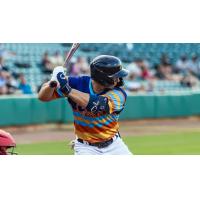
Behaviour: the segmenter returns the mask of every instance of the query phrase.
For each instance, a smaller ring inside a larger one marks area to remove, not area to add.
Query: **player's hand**
[[[57,82],[57,86],[64,95],[68,95],[71,91],[71,88],[68,83],[67,77],[65,76],[64,69],[62,66],[58,66],[56,67],[55,67],[52,74],[52,79],[51,77],[50,83],[55,82],[53,83]]]
[[[69,86],[68,81],[64,73],[63,72],[59,72],[57,75],[57,77],[56,77],[60,86],[60,88],[61,92],[65,95],[67,95],[71,92],[72,88]]]
[[[54,68],[50,82],[51,81],[56,81],[58,84],[57,75],[60,71],[61,72],[64,74],[64,68],[62,66],[58,66]]]

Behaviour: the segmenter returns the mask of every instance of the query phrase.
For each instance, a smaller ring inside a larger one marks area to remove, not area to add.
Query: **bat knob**
[[[51,89],[52,88],[56,88],[58,84],[57,81],[50,81],[49,85]]]

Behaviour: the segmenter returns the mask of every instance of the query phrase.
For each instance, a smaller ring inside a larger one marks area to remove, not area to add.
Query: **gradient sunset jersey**
[[[124,109],[125,102],[127,96],[125,92],[122,88],[115,87],[114,89],[110,90],[106,90],[99,94],[97,94],[93,91],[91,78],[88,76],[81,76],[79,77],[68,77],[69,84],[72,88],[82,92],[87,93],[91,95],[98,95],[106,96],[108,99],[109,109],[109,113],[103,112],[95,114],[86,110],[86,108],[82,108],[79,106],[69,98],[67,98],[73,110],[74,119],[75,133],[77,137],[81,139],[91,143],[100,142],[108,140],[113,137],[118,133],[119,126],[118,121],[120,112]],[[62,94],[58,89],[55,93],[58,98],[62,98]]]

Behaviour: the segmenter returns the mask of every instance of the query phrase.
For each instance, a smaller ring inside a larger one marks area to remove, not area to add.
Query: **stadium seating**
[[[131,62],[136,58],[144,58],[149,60],[152,65],[159,63],[161,55],[164,53],[168,55],[173,64],[182,54],[186,54],[190,57],[193,53],[200,54],[200,44],[189,44],[191,43],[181,44],[173,43],[169,44],[161,43],[157,44],[153,43],[152,44],[148,43],[146,44],[140,43],[136,43],[132,45],[132,49],[128,48],[127,44],[123,43],[111,43],[107,44],[103,43],[94,43],[92,44],[86,43],[80,45],[80,50],[76,53],[76,57],[77,55],[86,56],[92,58],[97,55],[102,54],[111,54],[120,57],[125,64],[125,65]],[[13,71],[19,73],[21,72],[24,73],[27,80],[31,85],[34,91],[36,91],[36,89],[48,75],[42,74],[40,64],[42,56],[44,52],[48,51],[50,55],[53,54],[57,51],[64,55],[65,51],[69,50],[71,44],[42,43],[6,43],[2,44],[3,48],[16,53],[16,56],[12,57],[6,61],[6,65]],[[30,68],[20,68],[16,67],[16,62],[26,63],[30,64]],[[174,85],[170,83],[169,89]],[[163,85],[163,82],[159,84]]]
[[[200,54],[200,44],[180,43],[151,43],[153,44],[147,43],[143,44],[141,43],[137,43],[133,44],[133,48],[131,51],[127,49],[127,45],[125,44],[111,44],[95,43],[91,45],[89,44],[82,44],[81,46],[81,50],[89,52],[97,52],[101,54],[108,54],[112,53],[112,55],[119,56],[125,62],[132,62],[135,58],[139,58],[138,57],[147,59],[152,63],[154,64],[159,62],[160,58],[163,53],[167,54],[173,63],[178,59],[180,55],[185,54],[189,55],[190,56],[195,53]]]
[[[57,51],[61,51],[59,52],[63,53],[68,50],[68,48],[61,45],[62,44],[58,44],[50,43],[51,44],[46,43],[42,44],[30,43],[22,43],[24,44],[16,43],[5,43],[4,45],[3,43],[3,48],[16,53],[16,56],[13,56],[9,58],[11,59],[7,59],[5,64],[9,67],[11,71],[18,73],[24,73],[26,78],[26,79],[31,86],[34,92],[35,91],[36,91],[38,86],[49,76],[44,74],[43,74],[41,70],[40,65],[43,54],[47,51],[48,51],[50,55],[54,54]],[[17,68],[15,62],[26,63],[30,64],[30,68]]]

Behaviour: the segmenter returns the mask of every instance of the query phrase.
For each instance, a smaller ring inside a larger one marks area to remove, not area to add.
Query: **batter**
[[[72,107],[74,118],[74,123],[76,138],[74,145],[74,149],[75,155],[132,155],[128,148],[123,142],[119,133],[119,127],[118,120],[120,114],[124,108],[127,96],[125,92],[121,87],[123,86],[123,77],[128,76],[128,71],[123,68],[120,59],[116,57],[107,55],[102,55],[95,58],[90,65],[91,76],[67,77],[65,75],[63,67],[59,66],[54,69],[51,80],[43,85],[39,93],[39,99],[43,101],[50,101],[59,98],[66,98]]]

